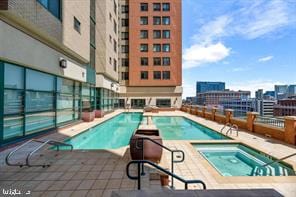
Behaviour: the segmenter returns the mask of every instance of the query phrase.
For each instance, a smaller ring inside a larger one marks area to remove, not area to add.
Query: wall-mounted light
[[[64,69],[67,68],[67,60],[63,59],[61,59],[59,63],[60,67]]]

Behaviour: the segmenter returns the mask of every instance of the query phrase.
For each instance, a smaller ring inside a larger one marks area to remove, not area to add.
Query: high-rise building
[[[271,100],[275,99],[275,91],[267,91],[263,94],[263,98],[267,100]]]
[[[234,110],[233,113],[234,117],[245,117],[248,111],[249,112],[255,111],[255,100],[253,99],[248,98],[246,99],[232,99],[222,100],[219,102],[219,106],[220,106],[224,109],[230,109]]]
[[[258,89],[255,93],[255,98],[261,100],[263,99],[263,89]]]
[[[222,102],[225,101],[234,100],[239,99],[237,100],[244,99],[249,99],[251,94],[250,91],[211,91],[203,93],[198,93],[197,96],[197,104],[200,105],[209,105],[211,106],[218,105]]]
[[[274,106],[274,116],[296,116],[296,98],[292,99],[289,99],[279,100],[277,104],[275,105]]]
[[[182,52],[181,39],[181,0],[166,0],[147,1],[129,0],[92,0],[74,1],[52,0],[48,1],[38,0],[30,0],[26,1],[1,1],[0,6],[0,98],[0,132],[0,144],[37,134],[63,126],[79,120],[90,121],[120,106],[143,107],[147,105],[155,105],[159,107],[180,107],[182,100],[182,89],[181,85],[182,65],[181,56]]]
[[[182,89],[181,85],[182,81],[182,60],[181,56],[182,52],[181,39],[181,0],[172,0],[168,1],[162,0],[149,1],[133,0],[120,0],[119,3],[120,10],[119,15],[119,32],[120,68],[120,96],[119,104],[123,107],[141,108],[146,105],[162,107],[176,107],[181,105],[182,99]]]
[[[266,100],[262,99],[260,100],[256,99],[256,110],[260,115],[261,116],[273,116],[274,108],[275,103],[276,105],[276,101],[274,100]]]
[[[1,125],[0,145],[17,139],[30,136],[68,124],[72,123],[82,118],[86,117],[86,113],[93,112],[95,108],[95,71],[94,62],[89,61],[94,58],[90,45],[94,38],[90,33],[90,19],[94,13],[90,11],[94,1],[71,1],[53,0],[49,1],[35,0],[30,0],[26,1],[1,1],[0,12],[0,76],[0,127]]]
[[[296,96],[296,85],[290,85],[288,86],[287,95],[288,97],[292,97]]]
[[[278,100],[283,99],[287,97],[288,85],[275,85],[275,98]]]
[[[199,81],[197,82],[196,83],[196,91],[197,95],[199,93],[204,93],[210,91],[224,91],[225,89],[225,82],[203,82]]]

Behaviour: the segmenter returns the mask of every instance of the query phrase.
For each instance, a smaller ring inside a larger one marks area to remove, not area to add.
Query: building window
[[[112,21],[112,15],[113,14],[109,13],[109,20]]]
[[[161,17],[157,16],[154,16],[153,19],[153,25],[161,25]]]
[[[156,66],[160,66],[161,64],[161,58],[159,57],[154,57],[153,60],[153,65]]]
[[[80,28],[81,24],[80,22],[75,16],[74,19],[74,28],[78,33],[82,33],[80,32],[81,30],[81,26]]]
[[[161,37],[161,30],[154,30],[153,33],[153,38],[156,39],[160,39]]]
[[[121,8],[121,12],[124,13],[128,13],[129,11],[129,6],[127,5],[122,5]]]
[[[61,19],[61,10],[62,12],[61,5],[61,1],[59,0],[37,0],[38,2],[52,14],[59,19]]]
[[[114,1],[114,12],[117,16],[117,5],[115,0]]]
[[[148,25],[148,18],[149,17],[144,16],[140,17],[140,25]]]
[[[123,58],[122,61],[122,66],[125,67],[129,67],[129,59],[125,58]]]
[[[153,74],[153,78],[156,80],[160,80],[161,78],[161,71],[154,71]]]
[[[148,71],[141,71],[141,76],[140,76],[142,80],[147,80],[148,78]]]
[[[171,107],[171,99],[156,99],[156,106],[159,107]]]
[[[163,59],[163,66],[169,66],[171,64],[170,59],[170,57],[163,57],[162,61]]]
[[[165,16],[163,17],[162,18],[162,24],[165,25],[170,25],[170,17],[169,16]]]
[[[148,52],[148,44],[140,44],[140,52]]]
[[[165,52],[170,52],[171,48],[170,50],[170,44],[163,44],[162,47],[162,51]]]
[[[141,3],[140,6],[140,11],[148,11],[148,3]]]
[[[112,37],[113,36],[109,35],[109,42],[112,43]]]
[[[113,41],[113,46],[115,54],[117,51],[117,43],[115,39]]]
[[[161,11],[161,4],[159,3],[153,3],[153,11]]]
[[[121,47],[122,53],[128,53],[129,52],[129,48],[128,45],[122,45]]]
[[[129,73],[127,72],[122,72],[121,75],[121,79],[124,80],[129,80]]]
[[[165,80],[169,80],[170,78],[170,71],[163,71],[162,74],[162,78]]]
[[[164,3],[162,4],[163,10],[164,11],[170,11],[170,3]]]
[[[127,32],[122,32],[121,35],[121,39],[124,40],[128,40],[129,38],[129,33]]]
[[[129,20],[127,19],[123,19],[121,20],[122,24],[122,27],[128,27],[129,25]]]
[[[143,39],[147,39],[148,37],[148,30],[141,30],[140,33],[140,38]]]
[[[113,67],[114,71],[117,71],[117,61],[114,57],[113,62]]]
[[[161,44],[153,44],[153,52],[161,52]]]
[[[149,63],[148,58],[149,57],[141,57],[140,62],[141,66],[148,66]]]
[[[114,26],[114,33],[117,34],[117,24],[115,20],[113,20]]]
[[[109,64],[112,65],[112,59],[113,58],[109,57]]]
[[[168,39],[170,38],[170,30],[163,30],[162,35],[163,38]]]

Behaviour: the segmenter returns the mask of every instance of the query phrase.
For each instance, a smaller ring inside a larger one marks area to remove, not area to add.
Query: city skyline
[[[296,38],[292,35],[296,33],[296,4],[291,1],[221,1],[222,2],[201,0],[197,3],[193,0],[183,0],[183,98],[195,95],[195,87],[196,81],[223,81],[227,83],[226,88],[233,90],[250,90],[253,98],[257,89],[274,90],[274,85],[292,84],[296,84],[296,70],[294,69],[296,60],[295,49]],[[195,10],[190,13],[189,9]]]

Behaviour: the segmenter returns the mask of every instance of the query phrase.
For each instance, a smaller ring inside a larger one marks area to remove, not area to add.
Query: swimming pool
[[[229,139],[217,132],[201,125],[184,117],[170,116],[154,116],[152,119],[157,128],[159,129],[164,140],[214,140]]]
[[[114,149],[129,145],[130,138],[133,133],[138,127],[142,119],[142,113],[122,113],[94,127],[89,129],[84,132],[66,140],[65,142],[73,145],[73,149]]]
[[[271,162],[275,160],[270,156],[261,153],[253,149],[248,147],[241,144],[223,144],[195,144],[193,145],[214,168],[223,176],[288,176],[295,175],[292,166],[284,163],[274,163],[265,167],[261,166]]]

